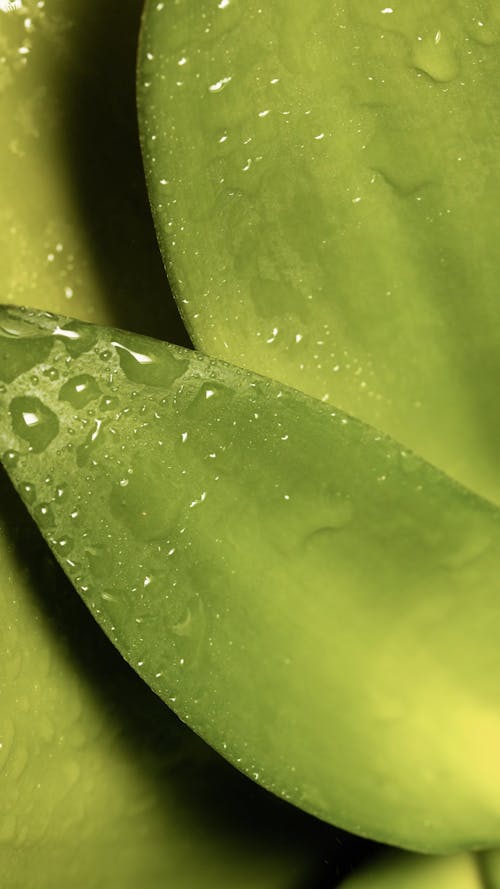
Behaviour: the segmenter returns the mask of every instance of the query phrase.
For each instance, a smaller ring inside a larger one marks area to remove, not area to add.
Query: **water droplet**
[[[17,465],[20,456],[18,452],[14,450],[9,450],[4,453],[2,457],[2,461],[7,469],[7,470],[12,469]]]
[[[94,378],[88,374],[80,374],[69,379],[61,388],[59,395],[59,399],[68,402],[77,409],[85,407],[89,402],[99,397],[100,390]]]
[[[483,16],[474,19],[469,29],[469,35],[475,42],[483,46],[491,46],[497,44],[500,40],[500,21],[495,21],[494,17],[491,13],[487,16]]]
[[[55,521],[54,515],[50,505],[46,503],[41,503],[34,508],[33,515],[35,520],[40,527],[50,527],[54,525]]]
[[[202,422],[207,418],[216,414],[219,409],[220,395],[224,394],[224,403],[227,404],[233,395],[232,391],[219,383],[215,385],[212,381],[199,383],[196,388],[186,391],[186,397],[190,399],[185,408],[185,416],[197,422]]]
[[[209,85],[208,89],[210,93],[220,93],[224,89],[227,84],[231,82],[232,78],[230,75],[223,77],[219,80]]]
[[[77,451],[77,465],[81,467],[87,464],[90,458],[91,458],[96,447],[100,447],[103,439],[102,435],[103,425],[102,419],[96,418],[82,445],[78,446]]]
[[[64,342],[66,350],[71,357],[75,358],[90,350],[95,344],[97,340],[97,332],[92,325],[77,321],[66,322],[61,328],[58,324],[53,331],[53,335]]]
[[[118,352],[121,369],[130,381],[140,384],[158,386],[167,388],[177,379],[185,373],[189,366],[188,358],[181,358],[168,346],[152,340],[147,342],[147,351],[138,350],[136,337],[124,333],[120,335],[120,342],[116,341],[112,343]]]
[[[35,485],[29,482],[25,482],[20,485],[20,492],[25,502],[29,504],[33,503],[36,499],[36,490]]]
[[[459,70],[458,61],[453,48],[448,38],[438,29],[433,33],[418,38],[413,54],[413,65],[426,74],[437,83],[448,83],[456,78]]]
[[[59,539],[51,542],[53,546],[60,555],[66,556],[71,550],[73,546],[73,541],[70,537],[64,536]]]
[[[43,375],[47,377],[50,381],[55,381],[59,379],[59,373],[57,369],[53,367],[49,367],[51,368],[46,368],[42,371]]]
[[[40,453],[44,451],[57,435],[59,430],[59,422],[55,413],[38,398],[34,396],[18,396],[11,401],[10,408],[11,420],[14,433],[26,441],[35,453]]]
[[[120,406],[120,400],[115,396],[105,396],[99,401],[99,406],[100,410],[105,411],[110,410],[118,410]]]

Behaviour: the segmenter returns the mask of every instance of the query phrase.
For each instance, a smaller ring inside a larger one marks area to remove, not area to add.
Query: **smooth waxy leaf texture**
[[[274,801],[248,783],[187,730],[129,669],[101,632],[59,570],[2,471],[0,478],[0,879],[1,889],[158,889],[199,889],[241,886],[247,889],[294,889],[336,870],[351,853],[332,831]],[[134,82],[135,51],[141,0],[111,0],[104,6],[94,0],[25,0],[0,6],[0,275],[3,301],[26,301],[52,311],[69,310],[81,318],[182,337],[175,307],[168,304],[168,287],[158,254],[145,193],[135,123]],[[1,386],[23,364],[22,349],[0,357]],[[49,350],[34,339],[32,356],[42,360]],[[61,505],[72,488],[68,477],[60,488]],[[28,499],[37,490],[26,488]]]
[[[500,191],[499,142],[500,15],[496,3],[471,0],[384,4],[369,0],[349,4],[327,0],[274,0],[266,5],[257,0],[180,0],[172,4],[147,0],[137,85],[145,166],[160,243],[177,298],[195,345],[207,352],[277,378],[340,407],[384,430],[484,496],[500,499],[498,382],[500,375],[500,317],[498,309],[500,218],[497,210]]]
[[[9,356],[12,378],[1,395],[2,458],[17,488],[77,589],[126,658],[173,709],[228,759],[266,787],[340,826],[415,849],[438,850],[494,844],[500,828],[498,600],[500,555],[498,510],[370,428],[304,395],[234,367],[156,341],[38,313],[3,311],[2,354]],[[67,498],[58,498],[58,486],[66,486]]]

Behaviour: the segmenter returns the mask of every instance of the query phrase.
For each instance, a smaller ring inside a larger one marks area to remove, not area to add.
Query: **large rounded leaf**
[[[417,3],[325,0],[178,0],[174,3],[147,0],[138,81],[143,150],[148,183],[160,242],[177,299],[195,344],[204,351],[272,376],[340,407],[384,430],[486,497],[500,499],[498,381],[500,377],[499,249],[500,143],[500,16],[495,4],[466,0],[421,0]]]

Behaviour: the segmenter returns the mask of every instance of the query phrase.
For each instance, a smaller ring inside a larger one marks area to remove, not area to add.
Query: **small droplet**
[[[10,408],[11,420],[14,433],[26,441],[35,453],[40,453],[44,451],[57,435],[59,430],[59,422],[55,413],[38,398],[34,396],[18,396],[11,401]]]
[[[231,76],[226,76],[215,82],[208,87],[209,92],[213,94],[214,93],[219,93],[224,89],[227,84],[231,82],[232,78]]]
[[[114,410],[118,410],[120,406],[120,400],[115,396],[103,396],[99,403],[99,407],[101,411]]]
[[[34,484],[30,482],[25,482],[20,485],[20,492],[25,502],[29,504],[33,503],[36,499],[36,489]]]
[[[94,378],[88,374],[80,374],[69,379],[61,388],[58,399],[69,402],[75,408],[83,408],[91,401],[99,397],[101,393],[98,385]]]
[[[18,452],[14,450],[9,450],[4,453],[2,457],[2,461],[7,469],[7,470],[12,469],[17,465],[20,456]]]
[[[71,538],[64,536],[57,540],[52,542],[55,549],[62,555],[67,555],[71,550],[73,545],[73,541]]]
[[[470,37],[477,43],[483,46],[492,46],[496,44],[500,41],[500,19],[496,22],[494,17],[491,13],[487,16],[474,19],[469,30]]]
[[[46,368],[42,371],[43,375],[47,377],[50,381],[55,381],[59,379],[59,373],[57,369],[53,367],[49,367],[51,368]]]
[[[50,505],[46,503],[42,503],[37,505],[33,512],[34,517],[37,523],[41,527],[50,527],[54,525],[55,521],[54,515]]]

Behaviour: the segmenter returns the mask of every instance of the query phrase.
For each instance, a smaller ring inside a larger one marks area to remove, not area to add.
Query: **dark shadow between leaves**
[[[121,328],[167,340],[179,345],[190,346],[189,340],[170,290],[157,243],[146,189],[139,143],[135,93],[136,54],[142,4],[136,0],[113,0],[105,5],[92,1],[87,4],[76,3],[72,12],[73,26],[65,38],[67,46],[59,67],[54,66],[52,91],[58,96],[61,117],[60,140],[67,181],[73,190],[72,200],[81,218],[81,231],[86,241],[87,253],[96,270],[115,325]]]

